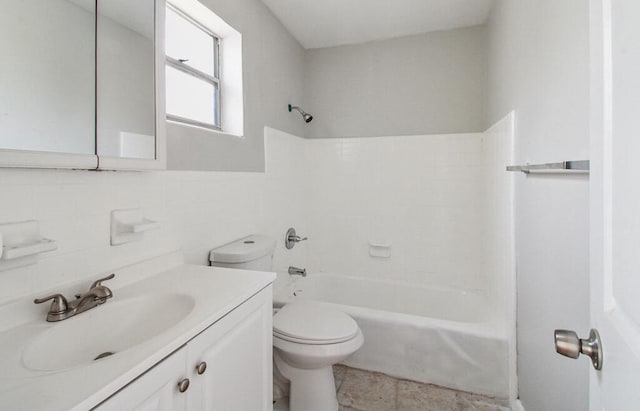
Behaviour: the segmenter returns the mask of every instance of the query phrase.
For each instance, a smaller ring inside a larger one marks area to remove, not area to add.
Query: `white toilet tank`
[[[210,261],[212,266],[224,267],[260,271],[271,271],[273,255],[276,244],[276,241],[268,236],[259,234],[254,234],[214,249],[210,253]]]

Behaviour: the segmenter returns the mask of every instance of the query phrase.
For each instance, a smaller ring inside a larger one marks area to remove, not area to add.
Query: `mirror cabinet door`
[[[155,0],[99,0],[97,14],[97,69],[97,154],[101,157],[108,157],[138,159],[156,159],[156,148],[155,43]]]
[[[2,56],[0,67],[0,149],[23,150],[95,155],[95,0],[2,0],[2,10],[0,14],[0,52]]]

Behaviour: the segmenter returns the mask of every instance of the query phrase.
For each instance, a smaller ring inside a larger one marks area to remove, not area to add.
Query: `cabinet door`
[[[185,363],[186,359],[186,348],[182,348],[159,363],[94,409],[101,411],[125,411],[129,410],[142,411],[186,411],[186,398],[190,390],[180,394],[178,387],[178,382],[186,377]]]
[[[272,409],[272,311],[271,286],[264,290],[228,314],[197,337],[188,344],[188,361],[193,389],[187,399],[188,410],[197,411],[214,410],[227,411],[255,411]],[[196,369],[201,362],[206,362],[206,370],[200,375]]]

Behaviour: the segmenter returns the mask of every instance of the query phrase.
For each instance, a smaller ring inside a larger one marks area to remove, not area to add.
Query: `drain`
[[[107,357],[108,357],[114,354],[114,352],[110,352],[108,351],[100,354],[94,358],[94,361]]]

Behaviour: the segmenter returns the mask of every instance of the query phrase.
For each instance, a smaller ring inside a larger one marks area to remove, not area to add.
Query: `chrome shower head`
[[[307,113],[297,106],[292,106],[290,103],[288,106],[288,111],[292,113],[292,110],[297,110],[302,116],[306,124],[313,120],[313,116],[311,114]]]

